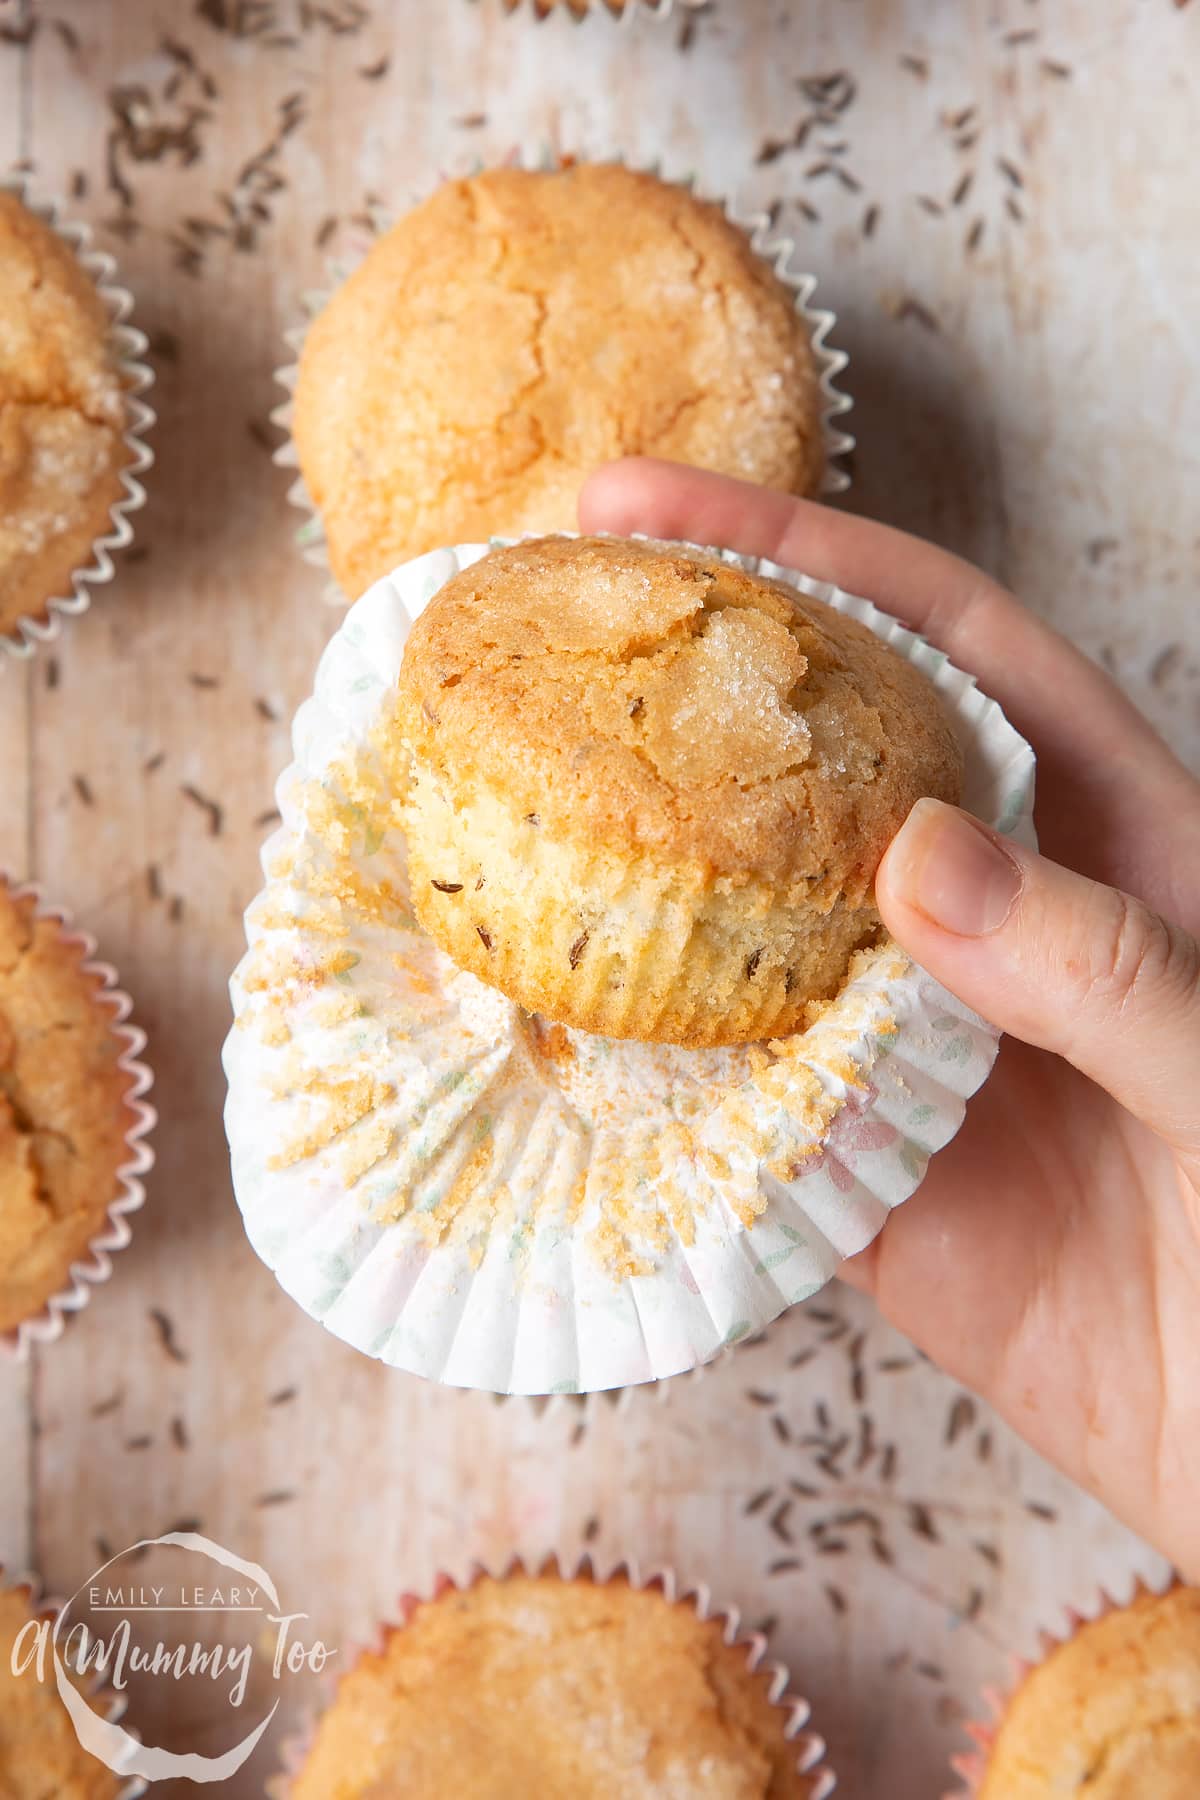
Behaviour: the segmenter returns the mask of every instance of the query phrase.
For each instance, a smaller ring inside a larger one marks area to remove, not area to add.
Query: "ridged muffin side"
[[[417,622],[405,652],[394,726],[406,746],[411,774],[404,812],[412,901],[422,924],[455,961],[533,1012],[602,1035],[702,1046],[754,1041],[799,1029],[812,1005],[835,994],[853,953],[881,935],[870,886],[881,854],[918,796],[959,797],[962,759],[951,727],[926,679],[860,624],[786,586],[678,547],[602,539],[541,539],[496,551],[449,582]]]

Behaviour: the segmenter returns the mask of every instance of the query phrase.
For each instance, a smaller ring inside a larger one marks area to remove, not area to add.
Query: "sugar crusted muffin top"
[[[624,453],[650,452],[797,492],[815,492],[824,466],[819,378],[793,295],[719,208],[652,176],[598,163],[548,172],[497,170],[447,184],[387,232],[314,323],[303,346],[293,428],[305,481],[325,524],[334,573],[353,595],[407,557],[440,545],[495,535],[573,529],[578,488],[596,465]]]
[[[11,193],[0,191],[0,631],[10,629],[22,614],[39,615],[46,600],[67,594],[72,570],[91,561],[91,542],[107,528],[109,510],[121,491],[119,470],[129,459],[123,440],[125,404],[121,378],[111,356],[108,316],[97,289],[66,244]]]
[[[867,891],[883,851],[918,796],[959,797],[962,762],[954,732],[925,676],[858,622],[791,588],[678,546],[600,538],[535,540],[493,552],[449,581],[413,626],[399,683],[399,724],[412,752],[462,793],[486,786],[501,793],[517,819],[533,816],[545,832],[697,865],[734,881],[750,873],[786,886],[822,874],[856,904]]]
[[[1131,1604],[1087,1623],[1026,1676],[1002,1719],[980,1791],[980,1800],[1051,1800],[1052,1796],[1084,1792],[1093,1800],[1192,1800],[1200,1790],[1200,1589],[1180,1586],[1163,1595],[1142,1592]]]
[[[0,1330],[10,1330],[37,1311],[67,1280],[70,1263],[83,1256],[117,1192],[118,1170],[128,1155],[124,1136],[131,1122],[126,1099],[131,1079],[119,1066],[123,1045],[114,1032],[111,1010],[99,1001],[97,979],[83,975],[78,946],[64,942],[58,921],[36,915],[31,897],[17,898],[0,882]]]
[[[699,1800],[797,1800],[811,1793],[811,1782],[797,1771],[798,1747],[784,1737],[786,1714],[768,1701],[766,1676],[748,1670],[746,1649],[723,1644],[720,1623],[700,1620],[687,1604],[672,1604],[655,1590],[634,1590],[626,1583],[515,1575],[503,1580],[485,1578],[419,1606],[407,1625],[389,1635],[382,1652],[366,1655],[342,1682],[295,1784],[295,1800],[378,1800],[400,1793],[422,1800],[451,1792],[465,1800],[528,1792],[556,1800],[689,1794]]]

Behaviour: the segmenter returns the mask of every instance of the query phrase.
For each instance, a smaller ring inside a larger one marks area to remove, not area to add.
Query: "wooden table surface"
[[[399,206],[465,157],[496,158],[520,141],[664,162],[744,201],[779,203],[838,318],[859,440],[852,504],[967,551],[1108,664],[1185,756],[1200,753],[1200,655],[1193,618],[1200,480],[1200,203],[1193,152],[1200,107],[1200,9],[1163,0],[716,0],[685,23],[508,19],[495,0],[200,0],[0,4],[0,161],[28,159],[41,195],[64,195],[115,252],[153,346],[160,416],[149,504],[116,581],[50,651],[0,669],[0,863],[72,907],[119,969],[149,1035],[161,1120],[148,1204],[113,1278],[59,1342],[26,1366],[0,1362],[0,1559],[70,1591],[113,1549],[187,1519],[271,1571],[289,1605],[343,1647],[437,1569],[559,1547],[668,1563],[774,1627],[775,1646],[812,1697],[849,1797],[930,1800],[982,1682],[1004,1678],[1008,1652],[1158,1561],[837,1287],[704,1375],[614,1405],[496,1403],[424,1385],[362,1359],[301,1315],[249,1252],[232,1199],[220,1117],[227,988],[292,715],[334,622],[316,573],[300,562],[269,421],[282,334],[332,254],[354,250],[372,200]],[[143,1731],[186,1749],[171,1698],[161,1687],[135,1696]],[[290,1687],[265,1749],[226,1792],[255,1794],[303,1695]],[[204,1745],[229,1740],[228,1715],[214,1699]]]

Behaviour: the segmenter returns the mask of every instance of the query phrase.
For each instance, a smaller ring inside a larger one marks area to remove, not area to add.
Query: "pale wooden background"
[[[520,140],[654,157],[749,200],[781,201],[840,320],[860,441],[853,505],[937,536],[988,564],[1110,666],[1185,755],[1200,752],[1200,666],[1193,615],[1200,477],[1200,211],[1193,150],[1200,103],[1200,9],[1162,0],[715,0],[680,42],[680,26],[505,19],[496,3],[109,0],[0,5],[0,159],[31,158],[42,194],[67,193],[115,251],[155,346],[158,462],[134,557],[54,651],[0,671],[0,863],[72,906],[119,968],[150,1036],[161,1119],[149,1204],[111,1285],[30,1369],[0,1363],[0,1558],[71,1590],[113,1549],[187,1519],[272,1572],[290,1609],[306,1608],[327,1641],[345,1644],[439,1567],[562,1546],[671,1562],[761,1619],[813,1699],[850,1797],[925,1800],[938,1793],[962,1713],[1063,1605],[1160,1565],[930,1369],[912,1359],[857,1301],[837,1292],[705,1376],[619,1410],[537,1409],[438,1390],[379,1368],[330,1339],[287,1301],[247,1249],[231,1197],[220,1120],[226,989],[291,717],[334,622],[300,559],[267,424],[281,334],[330,253],[353,246],[369,196],[398,205],[468,153],[495,157]],[[180,1748],[213,1748],[234,1736],[216,1701],[202,1744],[162,1691],[136,1697],[143,1730]],[[864,1412],[897,1455],[815,1465],[810,1435],[859,1439]],[[821,90],[837,119],[783,150],[813,106],[801,83],[843,70],[853,79]],[[862,1507],[879,1516],[889,1565],[865,1546],[870,1524],[820,1525]],[[254,1794],[280,1737],[229,1790]],[[186,784],[219,802],[221,833],[181,791]],[[166,1312],[185,1361],[166,1354],[152,1309]]]

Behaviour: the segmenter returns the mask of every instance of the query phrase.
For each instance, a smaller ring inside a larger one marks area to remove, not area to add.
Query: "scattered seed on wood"
[[[919,195],[916,203],[930,216],[939,217],[943,216],[944,209],[941,203],[927,195]]]
[[[814,1358],[818,1354],[815,1347],[809,1347],[795,1354],[789,1358],[788,1367],[794,1369],[802,1367]]]
[[[1107,556],[1119,548],[1119,540],[1114,537],[1098,537],[1089,541],[1086,546],[1086,553],[1089,564],[1096,566]]]
[[[88,191],[88,180],[86,172],[81,169],[76,169],[72,174],[70,185],[71,197],[75,199],[83,199]]]
[[[869,239],[874,235],[880,216],[880,207],[873,202],[866,209],[863,216],[861,228],[863,239]]]
[[[431,879],[431,886],[442,893],[451,895],[459,893],[463,890],[463,883],[435,879]]]
[[[951,204],[956,207],[962,205],[969,194],[974,181],[974,171],[967,171],[960,178],[951,194]]]
[[[824,1556],[838,1556],[846,1553],[850,1547],[845,1540],[836,1538],[822,1538],[816,1545],[817,1554]]]
[[[288,1503],[295,1499],[295,1490],[285,1489],[268,1491],[257,1497],[253,1504],[258,1508],[267,1508]]]
[[[759,1511],[768,1504],[775,1492],[773,1486],[760,1490],[747,1501],[743,1508],[743,1516],[751,1516]]]
[[[998,157],[995,162],[998,169],[1015,189],[1021,190],[1025,187],[1024,179],[1020,171],[1012,161],[1005,157]]]
[[[1045,1503],[1033,1500],[1026,1500],[1024,1504],[1027,1511],[1037,1518],[1051,1522],[1057,1521],[1058,1515],[1056,1509]]]
[[[157,864],[152,864],[147,867],[146,874],[147,891],[150,899],[156,901],[162,898],[162,887],[160,871]]]
[[[490,952],[493,948],[493,940],[487,930],[482,926],[477,925],[476,930],[479,937],[485,948]]]
[[[1182,648],[1177,642],[1164,647],[1155,657],[1150,667],[1149,678],[1151,685],[1157,688],[1162,686],[1177,666],[1182,656]]]
[[[982,1589],[974,1586],[970,1591],[963,1613],[963,1617],[968,1623],[977,1619],[983,1608],[985,1596]]]
[[[884,1373],[895,1373],[909,1370],[915,1366],[914,1360],[907,1357],[896,1356],[878,1360],[876,1367],[877,1371]]]
[[[105,1399],[94,1404],[91,1409],[91,1417],[98,1419],[109,1415],[122,1405],[125,1397],[123,1389],[119,1389]]]
[[[600,1530],[600,1519],[592,1514],[585,1523],[582,1534],[584,1542],[591,1544],[598,1537]]]
[[[906,296],[893,308],[893,315],[898,322],[913,321],[932,334],[939,334],[941,328],[938,320],[928,308],[911,296]]]
[[[930,72],[928,63],[924,58],[909,54],[902,54],[899,59],[900,65],[919,79],[927,80]]]
[[[148,774],[153,774],[165,763],[165,752],[160,751],[153,754],[143,765],[143,773]]]
[[[898,1456],[895,1444],[888,1443],[884,1449],[880,1469],[880,1479],[882,1483],[887,1484],[894,1478],[897,1468]]]
[[[373,64],[361,68],[358,72],[363,79],[374,81],[381,79],[388,71],[390,67],[390,56],[385,55]]]
[[[844,1594],[841,1589],[832,1584],[824,1584],[824,1590],[825,1594],[835,1614],[844,1615],[847,1610],[847,1602]]]
[[[965,248],[968,254],[973,253],[978,249],[984,235],[985,223],[983,217],[978,217],[971,223],[964,240]]]
[[[824,1401],[816,1401],[814,1408],[814,1414],[817,1424],[822,1431],[828,1431],[831,1423],[829,1408]]]
[[[89,783],[83,774],[75,774],[72,779],[75,791],[82,804],[90,808],[94,806],[94,795]]]
[[[47,690],[52,691],[58,687],[60,670],[57,657],[52,656],[47,660],[46,671],[46,684]]]
[[[215,837],[220,835],[223,824],[223,810],[220,804],[190,784],[184,784],[180,790],[189,801],[207,815],[209,826],[209,835]]]
[[[279,716],[277,711],[266,698],[260,696],[255,698],[254,704],[257,711],[262,718],[269,722],[277,722]]]
[[[153,1443],[153,1437],[148,1434],[141,1434],[127,1440],[125,1445],[126,1451],[141,1452],[151,1447]]]
[[[252,441],[260,448],[269,454],[273,455],[277,444],[277,439],[269,426],[258,420],[252,418],[247,421],[247,431]]]
[[[1037,28],[1024,28],[1007,32],[1002,40],[1007,47],[1017,47],[1035,41],[1039,35]]]
[[[172,1418],[170,1428],[172,1441],[176,1448],[182,1451],[187,1451],[190,1441],[185,1422],[181,1416],[176,1415]]]
[[[989,1542],[983,1541],[974,1541],[972,1546],[979,1555],[994,1568],[1000,1568],[1002,1564],[1002,1557],[998,1548]]]
[[[870,1542],[871,1553],[877,1561],[888,1567],[894,1566],[895,1560],[894,1554],[884,1539],[880,1537],[871,1537]]]
[[[942,1540],[932,1513],[926,1505],[920,1502],[909,1502],[907,1514],[909,1525],[914,1534],[934,1543],[940,1543]]]
[[[1043,58],[1040,65],[1043,72],[1054,79],[1067,80],[1072,77],[1073,72],[1070,66],[1061,62],[1046,58]]]
[[[786,1421],[780,1414],[774,1414],[771,1419],[772,1428],[780,1442],[787,1443],[791,1441],[791,1433]]]
[[[746,1389],[746,1398],[755,1406],[774,1406],[778,1404],[779,1397],[777,1393],[759,1389]]]
[[[794,1478],[788,1480],[788,1485],[791,1491],[799,1497],[806,1499],[821,1499],[821,1490],[814,1486]]]
[[[281,814],[277,808],[271,808],[256,817],[253,822],[256,828],[262,829],[277,823],[281,822]]]
[[[773,1534],[789,1547],[793,1542],[792,1535],[788,1527],[788,1515],[793,1503],[790,1498],[784,1498],[769,1516],[768,1525]]]
[[[585,929],[574,941],[570,946],[568,954],[569,965],[572,970],[577,968],[587,946],[590,935],[589,931]]]
[[[162,1350],[174,1362],[184,1364],[189,1360],[187,1354],[178,1343],[173,1322],[165,1311],[159,1308],[151,1308],[149,1315],[156,1329]]]
[[[193,1534],[201,1531],[203,1522],[199,1517],[184,1517],[173,1522],[168,1526],[167,1531],[164,1535],[177,1534]]]
[[[968,1394],[960,1394],[954,1400],[949,1410],[944,1436],[944,1444],[953,1445],[961,1434],[973,1424],[976,1416],[976,1408],[973,1400]]]
[[[488,122],[488,114],[482,110],[461,115],[452,122],[461,129],[476,130],[485,127]]]
[[[1016,200],[1012,195],[1007,195],[1005,201],[1005,209],[1011,219],[1016,223],[1021,224],[1025,223],[1025,214]]]
[[[937,1665],[931,1662],[917,1661],[913,1665],[916,1672],[925,1678],[935,1682],[943,1682],[945,1678],[944,1671]]]
[[[94,1545],[102,1564],[110,1562],[115,1554],[111,1545],[108,1540],[101,1536],[97,1536],[94,1540]]]
[[[191,684],[198,689],[209,690],[218,688],[220,684],[218,677],[196,672],[189,672],[188,678]]]
[[[183,919],[185,909],[183,897],[179,895],[173,895],[169,903],[168,910],[168,918],[171,923],[178,923]]]
[[[767,1573],[769,1577],[798,1571],[803,1568],[803,1562],[797,1558],[781,1558],[768,1564]]]
[[[297,1388],[293,1385],[278,1389],[268,1397],[267,1404],[272,1407],[287,1404],[295,1398],[297,1393]]]

